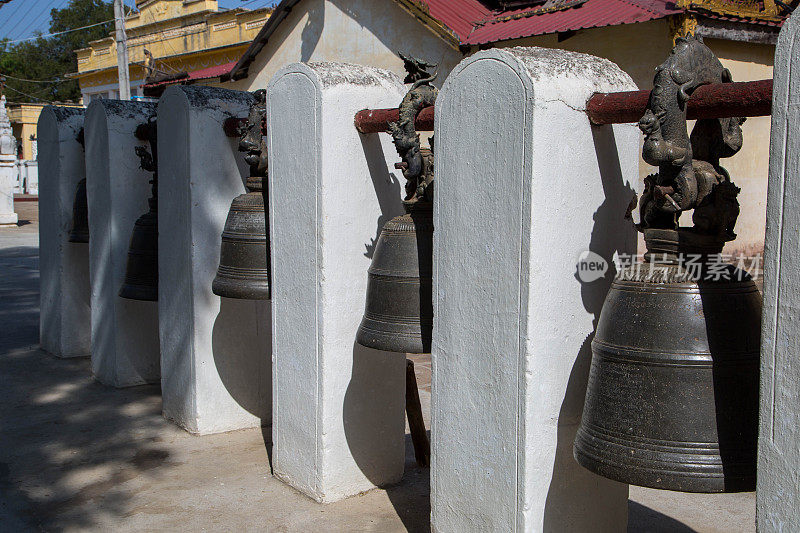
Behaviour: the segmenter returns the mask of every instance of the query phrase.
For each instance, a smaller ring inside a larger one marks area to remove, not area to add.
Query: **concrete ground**
[[[22,221],[19,228],[0,229],[0,390],[2,394],[0,417],[0,531],[142,531],[165,530],[188,531],[429,531],[429,473],[415,464],[408,435],[406,475],[401,484],[384,490],[374,490],[335,504],[319,505],[269,476],[269,428],[195,438],[161,418],[160,391],[156,385],[119,390],[101,385],[91,378],[88,359],[58,359],[38,350],[38,234],[36,202],[19,202],[16,207]],[[631,487],[629,532],[754,532],[754,493],[727,495],[692,495]],[[414,357],[426,421],[429,413],[430,389],[430,358]]]

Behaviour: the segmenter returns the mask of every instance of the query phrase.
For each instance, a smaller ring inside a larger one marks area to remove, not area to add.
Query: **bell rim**
[[[646,468],[629,460],[631,456],[630,451],[637,449],[618,443],[611,443],[590,434],[582,422],[576,434],[573,449],[573,457],[582,467],[596,474],[612,480],[627,484],[656,489],[696,493],[729,493],[754,491],[756,487],[756,473],[754,467],[751,472],[730,474],[731,469],[741,465],[740,471],[751,470],[752,461],[732,462],[726,459],[723,465],[723,459],[720,453],[701,453],[689,454],[695,461],[689,464],[684,456],[682,461],[655,461],[650,456],[647,460],[651,467]],[[696,469],[667,470],[668,465],[695,465]],[[610,448],[616,448],[620,453],[609,452]],[[600,456],[614,460],[601,460]],[[751,454],[756,455],[755,446]]]
[[[271,300],[271,290],[267,280],[260,281],[249,279],[236,279],[225,277],[221,278],[218,276],[212,281],[212,293],[220,297],[236,299],[259,300]]]
[[[123,285],[118,294],[121,297],[129,300],[146,301],[158,301],[158,287],[147,286],[143,285],[135,285],[127,283]]]

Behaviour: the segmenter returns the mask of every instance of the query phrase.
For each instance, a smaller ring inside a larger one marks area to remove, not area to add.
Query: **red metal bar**
[[[367,109],[357,112],[355,116],[355,125],[358,131],[364,134],[386,132],[387,128],[389,122],[395,122],[399,120],[399,110],[396,108],[388,109]],[[417,131],[433,131],[434,107],[429,107],[422,110],[416,118],[415,127]]]
[[[773,79],[756,81],[715,84],[703,86],[695,90],[689,101],[687,111],[689,119],[720,118],[736,116],[749,117],[771,115]],[[587,103],[587,114],[593,124],[605,124],[637,122],[643,116],[649,99],[650,91],[638,91],[594,94]],[[399,112],[397,108],[388,109],[364,109],[355,114],[355,126],[360,133],[378,133],[387,131],[387,123],[399,120]],[[433,127],[434,107],[422,109],[416,120],[416,131],[431,131]]]
[[[695,90],[688,103],[687,112],[689,119],[766,116],[771,114],[773,79],[755,81],[714,84],[702,86]],[[593,124],[607,124],[637,122],[643,115],[647,106],[650,91],[639,91],[608,93],[598,93],[592,96],[587,103],[587,114]]]

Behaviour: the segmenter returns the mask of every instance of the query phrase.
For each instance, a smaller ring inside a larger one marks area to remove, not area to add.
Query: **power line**
[[[52,84],[61,83],[72,81],[73,80],[65,79],[54,78],[50,80],[35,80],[15,77],[7,74],[0,74],[1,76],[18,81],[34,83],[48,83]]]
[[[6,24],[12,20],[14,15],[20,10],[20,8],[23,4],[23,2],[19,1],[16,5],[16,9],[10,14],[8,19],[0,25],[0,28],[4,27]]]
[[[45,38],[64,34],[82,30],[114,22],[114,19],[105,21],[85,26],[62,31],[53,33],[43,34],[22,39],[15,40],[11,41],[5,41],[9,44],[12,44],[40,38]]]
[[[44,10],[39,16],[34,16],[30,23],[26,26],[24,30],[17,35],[25,35],[29,30],[33,26],[42,18],[45,12],[52,7],[56,0],[51,0],[46,6]],[[21,21],[24,19],[20,19],[20,23]]]
[[[36,97],[23,92],[6,85],[5,88],[6,89],[13,91],[26,97],[29,98],[40,101],[49,103],[53,103],[52,101]]]
[[[33,9],[33,8],[37,6],[37,2],[32,2],[28,5],[30,5],[29,9],[18,19],[18,23],[21,24],[24,19],[28,16]],[[35,15],[33,21],[37,20],[37,18]]]

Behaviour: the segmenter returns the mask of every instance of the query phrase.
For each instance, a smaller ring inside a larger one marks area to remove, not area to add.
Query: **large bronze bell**
[[[246,183],[247,193],[236,197],[231,204],[222,235],[219,267],[212,285],[213,293],[223,297],[243,299],[265,300],[270,298],[269,245],[265,198],[265,189],[268,164],[266,145],[263,133],[266,109],[266,92],[262,90],[254,92],[255,99],[239,142],[239,150],[247,153],[245,160],[249,165],[251,174]]]
[[[136,153],[140,156],[142,169],[153,173],[151,197],[148,199],[149,211],[138,218],[134,225],[129,248],[125,279],[118,295],[124,298],[148,301],[158,301],[158,203],[157,199],[158,183],[156,122],[152,117],[147,123],[139,126],[136,131],[137,138],[150,141],[152,153],[147,151],[144,147],[136,147]]]
[[[78,243],[89,243],[88,209],[86,179],[85,177],[78,182],[73,204],[73,210],[72,225],[69,237],[69,242]]]
[[[212,285],[213,292],[220,296],[232,298],[262,300],[270,298],[268,258],[268,236],[263,189],[264,177],[250,177],[247,182],[248,193],[240,195],[233,200],[226,221],[222,236],[219,267]]]
[[[383,226],[377,242],[368,275],[365,312],[355,340],[361,345],[381,350],[408,353],[430,353],[433,318],[432,295],[432,255],[433,233],[432,204],[426,202],[411,209],[409,213],[392,219]]]
[[[592,344],[592,359],[583,415],[574,444],[574,456],[581,465],[598,474],[624,483],[687,492],[728,492],[755,490],[757,457],[761,297],[750,276],[721,259],[723,244],[735,238],[733,230],[739,211],[736,188],[718,158],[733,155],[741,146],[741,118],[698,120],[690,140],[685,128],[686,112],[682,92],[689,95],[698,85],[730,81],[730,76],[700,39],[679,39],[668,61],[658,68],[649,106],[639,125],[645,134],[644,159],[659,167],[659,173],[648,177],[640,205],[641,224],[647,248],[644,262],[632,263],[619,270],[602,308]],[[679,214],[692,208],[694,227],[678,227]],[[675,79],[694,80],[679,86]]]
[[[420,148],[419,136],[415,130],[415,119],[422,108],[434,105],[438,90],[429,83],[435,78],[426,69],[436,66],[402,55],[408,72],[405,82],[414,84],[399,106],[399,121],[388,125],[395,145],[403,161],[395,166],[402,169],[407,182],[404,204],[407,214],[392,219],[383,226],[377,242],[368,275],[365,312],[355,340],[360,345],[381,350],[406,353],[430,353],[433,322],[432,287],[433,234],[432,200],[433,190],[433,150]]]

